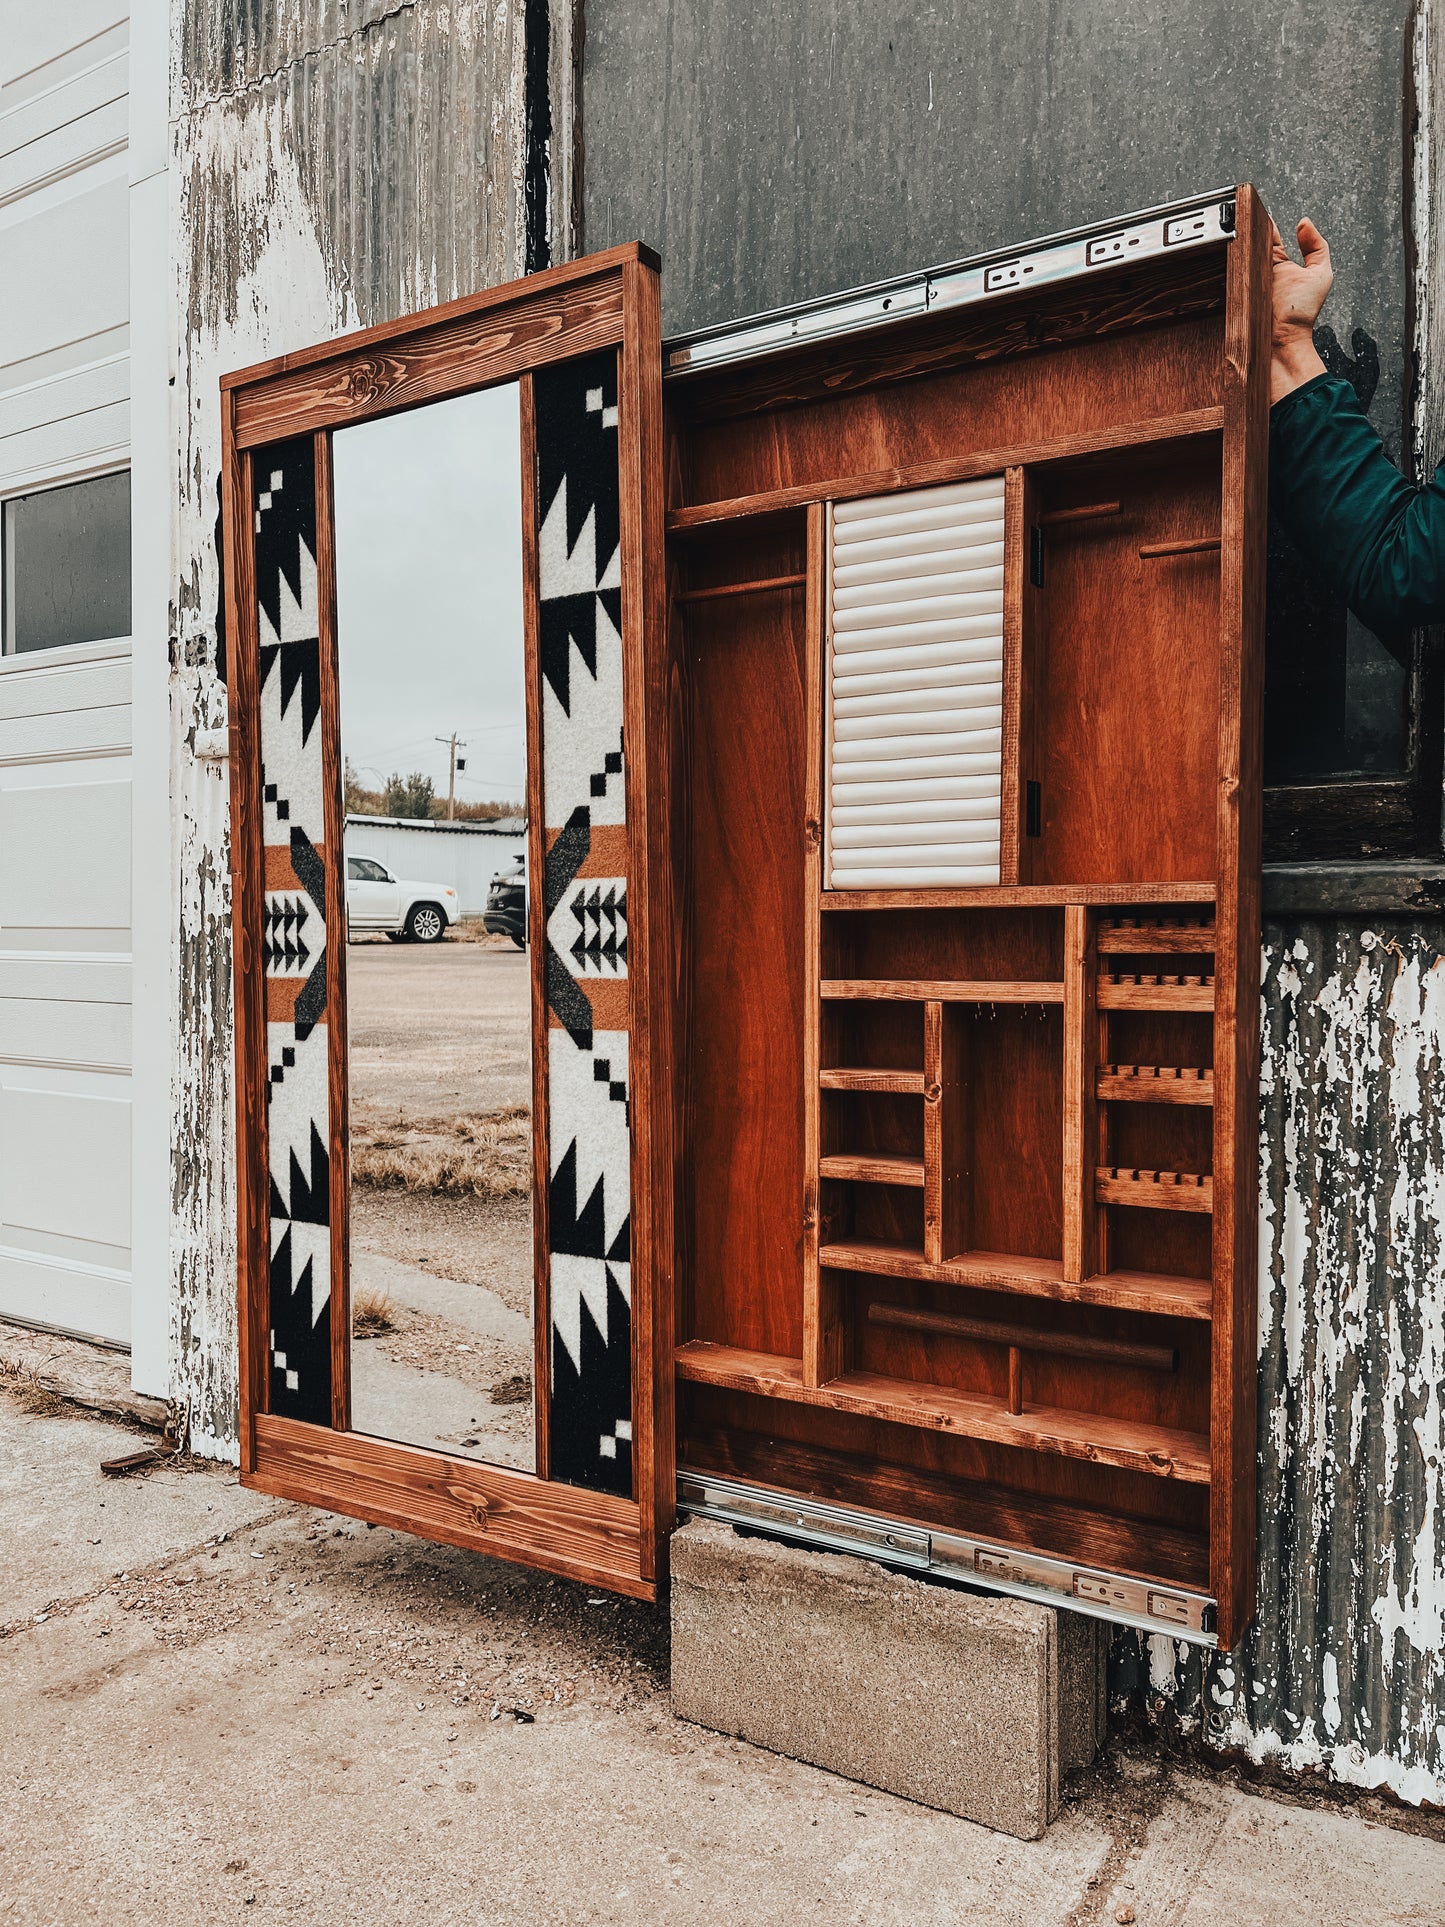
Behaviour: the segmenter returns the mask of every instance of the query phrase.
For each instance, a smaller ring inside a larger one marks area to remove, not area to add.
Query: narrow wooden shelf
[[[1216,931],[1213,922],[1194,922],[1187,920],[1112,919],[1101,921],[1097,934],[1097,949],[1100,954],[1164,955],[1169,954],[1213,954],[1216,946]]]
[[[989,1004],[1062,1004],[1063,983],[974,980],[931,981],[880,979],[855,980],[824,980],[819,988],[823,1000],[941,1002]]]
[[[1179,881],[1170,883],[999,885],[981,885],[944,888],[831,890],[821,894],[821,908],[825,913],[885,909],[928,908],[990,908],[1136,905],[1155,902],[1170,905],[1187,903],[1214,904],[1216,885],[1206,881]]]
[[[694,1340],[676,1352],[676,1371],[685,1380],[982,1440],[1196,1484],[1208,1484],[1210,1476],[1209,1440],[1205,1436],[1130,1419],[1034,1406],[1012,1415],[1002,1398],[854,1371],[816,1388],[803,1385],[802,1361]]]
[[[922,1158],[877,1153],[856,1155],[838,1154],[821,1157],[819,1164],[820,1177],[846,1181],[901,1185],[922,1188],[924,1184],[924,1164]]]
[[[1224,417],[1223,407],[1213,406],[1172,415],[1122,422],[1052,440],[977,451],[920,464],[832,478],[676,508],[665,513],[665,531],[673,536],[702,531],[737,520],[799,510],[814,502],[847,500],[998,474],[1010,467],[1035,465],[1152,444],[1185,441],[1222,432]]]
[[[837,1067],[822,1069],[819,1074],[820,1089],[834,1091],[892,1093],[907,1095],[923,1095],[925,1091],[925,1077],[923,1071]]]
[[[1097,987],[1097,1007],[1101,1010],[1136,1010],[1213,1013],[1215,998],[1214,976],[1129,975],[1121,976],[1100,975]]]
[[[1199,1106],[1210,1106],[1213,1102],[1213,1074],[1211,1070],[1183,1069],[1168,1067],[1103,1064],[1096,1073],[1096,1093],[1099,1098],[1110,1101]]]
[[[1099,1167],[1096,1173],[1095,1196],[1097,1202],[1143,1208],[1208,1213],[1213,1209],[1211,1177],[1187,1172],[1133,1170],[1116,1167]]]
[[[1060,1261],[981,1251],[966,1252],[932,1264],[916,1249],[876,1242],[853,1241],[823,1246],[818,1254],[821,1268],[977,1289],[984,1289],[1156,1315],[1208,1320],[1212,1310],[1212,1288],[1210,1280],[1132,1271],[1101,1273],[1079,1282],[1064,1279]]]

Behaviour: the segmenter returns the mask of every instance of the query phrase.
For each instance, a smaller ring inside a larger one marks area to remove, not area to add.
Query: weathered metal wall
[[[1370,412],[1389,443],[1437,460],[1445,445],[1440,379],[1445,307],[1439,300],[1441,55],[1432,0],[1393,0],[1348,15],[1320,0],[1265,0],[1249,10],[1204,0],[1144,8],[1118,0],[1030,0],[1005,10],[968,0],[861,10],[836,0],[787,0],[768,9],[688,0],[587,0],[583,241],[589,248],[637,234],[663,249],[666,326],[677,331],[1230,181],[1254,179],[1283,225],[1309,211],[1332,236],[1338,279],[1330,316],[1344,343],[1360,328],[1378,344],[1382,374]],[[1445,1276],[1445,924],[1394,919],[1272,923],[1266,952],[1260,1323],[1259,1620],[1239,1654],[1208,1667],[1170,1640],[1117,1642],[1114,1687],[1224,1743],[1423,1799],[1445,1801]],[[1438,125],[1410,143],[1410,177],[1402,178],[1407,74],[1411,104]],[[1413,356],[1424,349],[1424,379],[1411,395]]]
[[[230,1457],[236,1451],[235,1224],[226,766],[193,759],[194,732],[225,722],[224,664],[218,614],[219,375],[232,367],[503,281],[568,244],[572,0],[256,0],[179,0],[172,13],[171,151],[176,427],[175,582],[170,624],[177,1010],[172,1082],[172,1394],[188,1411],[194,1447]],[[560,113],[539,100],[538,71],[559,84]]]
[[[1370,414],[1398,447],[1406,365],[1401,180],[1404,43],[1409,0],[1381,0],[1346,12],[1328,0],[1262,0],[1248,8],[1219,0],[1037,0],[911,0],[861,6],[843,0],[585,0],[583,243],[588,249],[642,237],[664,254],[664,327],[673,333],[1241,180],[1254,181],[1283,227],[1309,211],[1330,233],[1340,278],[1330,317],[1347,354],[1356,327],[1378,342],[1382,374]]]
[[[1162,1638],[1117,1642],[1113,1686],[1118,1697],[1137,1694],[1218,1743],[1415,1799],[1445,1802],[1445,928],[1439,919],[1387,928],[1358,917],[1270,924],[1265,951],[1260,1319],[1259,1589],[1257,1622],[1237,1654],[1201,1667],[1199,1653]]]

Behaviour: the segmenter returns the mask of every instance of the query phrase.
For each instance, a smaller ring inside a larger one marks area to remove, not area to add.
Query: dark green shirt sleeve
[[[1272,408],[1270,426],[1270,488],[1272,509],[1305,555],[1368,628],[1380,634],[1445,621],[1445,485],[1439,472],[1424,488],[1408,483],[1391,463],[1348,382],[1322,374],[1302,386]]]

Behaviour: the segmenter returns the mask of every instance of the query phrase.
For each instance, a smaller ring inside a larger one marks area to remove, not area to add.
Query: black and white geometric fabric
[[[546,981],[548,1028],[551,1473],[559,1481],[632,1496],[629,1025],[627,945],[627,844],[624,779],[617,356],[609,353],[541,370],[534,376],[538,462],[540,646],[545,844]]]
[[[269,1201],[269,1408],[271,1412],[328,1426],[331,1421],[329,1117],[324,818],[314,448],[309,435],[255,452],[254,465],[255,561],[259,643],[260,736],[265,892],[262,938],[266,1014]]]

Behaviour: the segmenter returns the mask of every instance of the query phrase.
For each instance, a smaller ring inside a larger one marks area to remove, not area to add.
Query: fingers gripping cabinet
[[[670,891],[675,930],[678,1463],[682,1504],[846,1544],[903,1546],[913,1562],[1231,1646],[1253,1612],[1260,725],[1268,376],[1268,217],[1250,189],[995,260],[673,344],[663,350],[668,612],[665,655]]]

